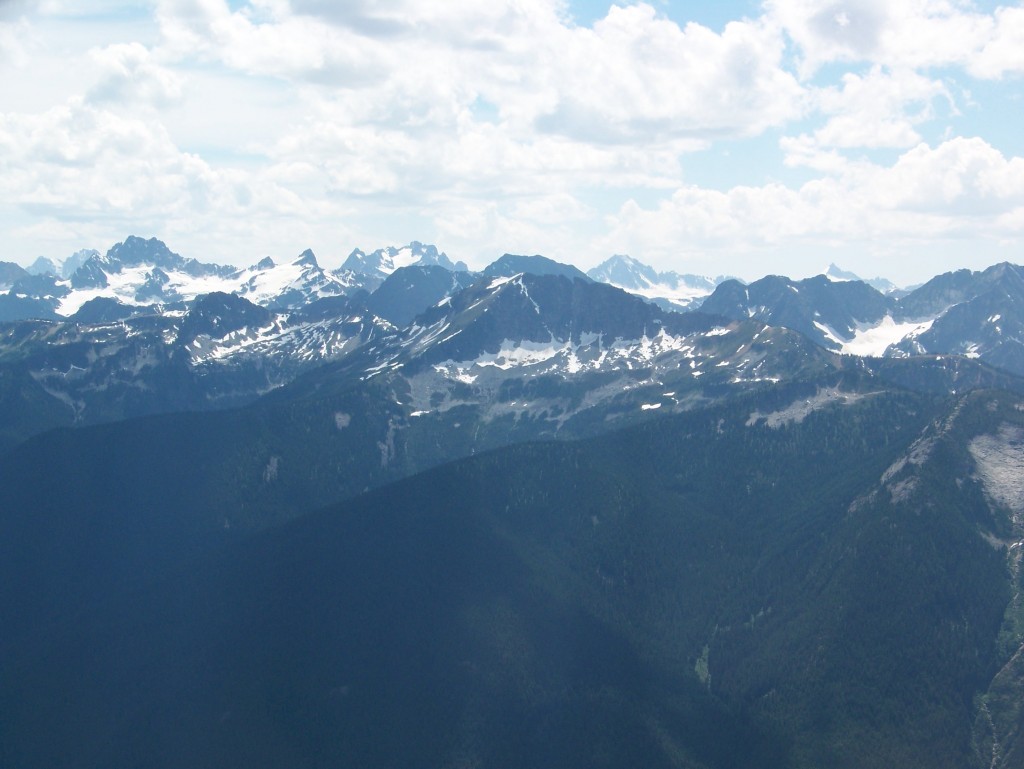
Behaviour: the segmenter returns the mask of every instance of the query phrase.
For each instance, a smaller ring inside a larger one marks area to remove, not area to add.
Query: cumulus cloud
[[[169,49],[218,57],[227,65],[249,72],[279,75],[350,91],[357,109],[372,101],[377,113],[410,107],[423,113],[425,100],[432,99],[441,115],[451,116],[480,97],[498,106],[501,122],[520,130],[539,128],[589,142],[755,134],[801,114],[802,87],[781,66],[784,41],[770,26],[736,21],[719,34],[693,23],[681,28],[644,3],[611,9],[592,29],[572,26],[554,3],[539,0],[486,3],[362,2],[340,6],[309,1],[269,6],[264,17],[230,9],[222,0],[161,0],[160,19]],[[384,26],[390,32],[379,39],[366,32]]]
[[[551,58],[552,75],[560,87],[550,109],[539,121],[542,128],[593,139],[627,140],[642,136],[654,138],[677,136],[708,138],[757,135],[769,127],[779,125],[800,115],[803,90],[792,76],[781,68],[784,41],[765,26],[748,22],[731,22],[721,35],[694,23],[681,28],[674,22],[658,16],[653,7],[641,4],[622,8],[613,6],[605,19],[596,23],[592,29],[575,29],[566,33],[565,42]]]
[[[460,200],[440,201],[435,213],[439,234],[449,251],[467,256],[481,266],[506,252],[532,254],[540,252],[555,259],[583,265],[586,255],[586,241],[576,224],[582,219],[588,218],[590,212],[587,207],[567,194],[540,197],[511,207],[492,200]]]
[[[182,94],[183,77],[155,62],[150,51],[139,43],[111,45],[91,52],[92,57],[102,71],[99,79],[86,96],[88,100],[97,103],[116,103],[120,104],[145,103],[164,106],[179,100]]]
[[[829,172],[794,189],[776,183],[758,187],[738,186],[723,192],[691,186],[680,188],[669,199],[650,209],[628,201],[610,220],[610,234],[602,241],[609,250],[631,250],[664,258],[683,243],[693,251],[751,249],[803,242],[823,246],[838,242],[868,244],[879,239],[888,242],[967,237],[987,240],[1022,236],[1024,228],[1019,212],[1024,202],[1024,158],[1007,157],[981,139],[952,139],[933,148],[923,144],[906,151],[890,166],[834,158]]]
[[[966,0],[767,0],[765,6],[768,17],[781,26],[797,46],[801,73],[805,77],[811,76],[824,65],[835,62],[871,62],[891,67],[917,68],[951,66],[964,66],[977,77],[999,77],[1006,73],[1024,71],[1024,55],[1020,46],[1024,40],[1024,9],[1017,7],[1000,7],[992,14],[983,13]]]
[[[788,159],[791,164],[802,164],[801,155],[818,148],[908,148],[923,141],[915,126],[931,121],[936,115],[936,102],[943,103],[950,114],[956,114],[955,100],[945,82],[905,69],[892,72],[877,65],[865,74],[847,73],[842,76],[840,85],[814,89],[812,98],[817,112],[826,118],[825,123],[811,134],[783,141],[783,146],[790,150]]]
[[[330,80],[341,86],[378,82],[388,70],[386,56],[373,39],[339,28],[331,27],[313,18],[283,12],[266,18],[244,10],[232,11],[225,0],[160,0],[157,10],[166,55],[183,59],[195,57],[220,62],[235,70],[249,74],[288,78],[304,78],[323,81]]]
[[[996,10],[994,28],[977,55],[968,61],[968,71],[979,78],[1000,78],[1008,74],[1019,74],[1024,72],[1024,7],[1001,7]]]
[[[178,151],[162,127],[137,119],[128,119],[75,101],[37,115],[0,115],[0,196],[31,209],[82,214],[111,212],[185,211],[209,195],[210,168],[197,157]]]
[[[221,256],[244,261],[251,255],[237,250],[280,246],[285,254],[344,210],[323,200],[322,196],[305,198],[291,185],[275,177],[275,169],[216,169],[197,155],[180,150],[160,123],[132,117],[76,99],[36,115],[0,115],[0,212],[5,212],[11,229],[23,229],[26,221],[35,221],[37,230],[73,232],[81,238],[95,232],[126,234],[141,230],[169,238],[184,234],[211,242],[235,240]]]

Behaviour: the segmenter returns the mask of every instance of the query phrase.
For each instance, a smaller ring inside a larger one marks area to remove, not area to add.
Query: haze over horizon
[[[211,262],[252,264],[265,255],[288,260],[309,246],[325,266],[336,267],[351,250],[428,241],[477,269],[506,252],[540,254],[587,269],[620,252],[663,270],[755,279],[771,272],[802,278],[836,264],[865,278],[883,276],[905,286],[958,267],[982,269],[998,261],[1024,261],[1024,136],[1019,132],[1024,65],[1024,4],[933,0],[796,0],[618,3],[589,0],[497,0],[493,3],[355,0],[340,6],[315,0],[160,0],[155,2],[0,0],[0,260],[29,264],[38,254],[60,259],[83,247],[104,251],[130,234],[158,237],[184,256]]]

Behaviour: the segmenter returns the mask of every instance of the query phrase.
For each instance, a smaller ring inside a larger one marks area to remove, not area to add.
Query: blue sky
[[[750,2],[743,0],[722,0],[715,2],[689,0],[685,2],[679,1],[657,0],[650,4],[667,17],[682,25],[692,22],[704,25],[719,32],[729,21],[758,15],[760,11],[760,3],[755,0]],[[575,0],[569,3],[569,12],[575,22],[581,25],[590,26],[604,18],[613,3],[602,0]]]
[[[203,260],[249,264],[266,255],[286,259],[311,246],[326,266],[338,265],[349,251],[422,240],[478,268],[506,251],[544,254],[586,268],[622,252],[665,270],[755,278],[768,273],[809,276],[836,262],[867,277],[883,275],[908,285],[949,269],[1024,260],[1024,8],[1020,2],[949,0],[781,0],[717,2],[554,0],[349,0],[343,4],[322,0],[0,0],[0,260],[28,263],[39,254],[60,258],[85,247],[103,250],[130,234],[162,237],[177,252]]]

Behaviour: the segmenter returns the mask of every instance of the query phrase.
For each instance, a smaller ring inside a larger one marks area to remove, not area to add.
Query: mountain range
[[[534,311],[532,328],[497,328],[473,350],[454,349],[447,365],[448,380],[496,381],[511,366],[532,372],[559,369],[568,374],[609,368],[616,356],[635,359],[628,365],[643,369],[638,350],[657,355],[693,346],[670,328],[707,322],[679,318],[698,308],[700,317],[718,316],[723,330],[731,322],[751,321],[774,330],[790,329],[830,353],[895,359],[933,355],[979,360],[1014,374],[1024,374],[1020,327],[1024,285],[1019,267],[1002,263],[977,274],[965,270],[938,276],[909,293],[883,293],[832,266],[826,275],[797,281],[773,275],[746,285],[732,279],[659,274],[629,257],[614,257],[588,274],[540,256],[505,255],[479,273],[469,272],[432,246],[417,243],[365,253],[356,249],[337,271],[324,271],[310,250],[282,265],[268,258],[244,270],[182,258],[158,240],[130,237],[104,254],[80,252],[68,262],[85,259],[67,280],[50,273],[14,275],[11,289],[0,297],[0,366],[8,415],[0,429],[0,447],[45,428],[174,411],[241,406],[323,364],[337,364],[358,349],[367,369],[401,357],[399,336],[418,333],[426,340],[429,327],[460,329],[471,313],[480,314],[507,277],[510,291],[532,296],[527,282],[560,276],[580,287],[549,294],[547,312],[562,312],[565,301],[590,314],[555,328]],[[787,371],[756,351],[741,374],[729,369],[740,380],[787,378]],[[712,372],[691,354],[686,363],[694,379]],[[625,313],[644,318],[626,328],[615,321]],[[367,342],[395,338],[370,350]],[[430,376],[439,381],[445,377],[437,367]],[[659,290],[674,285],[675,296]],[[680,371],[674,360],[666,370]]]
[[[283,265],[268,259],[243,270],[177,256],[160,241],[131,238],[63,275],[61,265],[11,273],[0,346],[0,766],[356,766],[763,767],[1022,767],[1024,614],[1020,602],[1024,501],[1024,359],[1020,355],[1021,268],[1010,264],[940,275],[910,292],[872,286],[836,268],[804,281],[772,276],[751,283],[658,273],[624,256],[587,273],[544,257],[506,254],[477,274],[423,243],[352,254],[338,271],[323,271],[310,251]]]

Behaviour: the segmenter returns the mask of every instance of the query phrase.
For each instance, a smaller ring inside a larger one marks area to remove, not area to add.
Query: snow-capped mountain
[[[256,265],[234,274],[231,278],[241,284],[234,292],[259,305],[277,308],[292,308],[301,307],[318,299],[347,294],[352,285],[320,267],[313,252],[307,249],[294,260],[280,264],[267,257]]]
[[[528,414],[556,432],[567,422],[620,405],[623,413],[677,407],[709,386],[736,388],[792,379],[806,369],[840,366],[830,353],[903,359],[918,355],[962,356],[1024,375],[1024,271],[1006,263],[980,273],[962,271],[939,276],[902,298],[886,295],[840,271],[799,281],[773,275],[747,285],[731,279],[720,282],[696,313],[668,312],[649,300],[670,281],[695,292],[708,290],[715,280],[660,274],[631,258],[615,257],[590,275],[544,257],[505,254],[479,274],[460,271],[436,248],[416,243],[349,263],[377,273],[328,273],[310,250],[280,264],[269,257],[242,270],[183,258],[156,239],[129,238],[103,255],[92,254],[67,281],[51,274],[20,274],[0,300],[0,320],[43,319],[3,325],[0,337],[0,374],[22,383],[9,391],[19,404],[45,404],[46,418],[84,423],[160,411],[210,408],[247,402],[302,375],[329,388],[383,380],[410,412],[439,413],[462,403],[489,415]],[[632,294],[605,281],[631,285]],[[372,294],[361,287],[381,279]]]
[[[65,281],[47,270],[13,285],[5,302],[0,300],[0,317],[11,319],[31,317],[56,318],[73,316],[97,300],[104,300],[105,315],[126,317],[137,311],[130,308],[153,308],[182,305],[206,294],[216,292],[233,293],[270,308],[295,308],[324,297],[339,296],[349,292],[353,285],[322,269],[311,251],[307,250],[293,260],[277,263],[268,257],[251,267],[241,269],[183,258],[158,240],[129,237],[102,255],[93,252]]]
[[[325,362],[341,359],[369,340],[398,330],[386,321],[368,314],[356,303],[343,304],[338,313],[324,317],[311,317],[300,311],[286,312],[270,310],[231,294],[216,293],[202,297],[195,302],[176,328],[175,344],[184,351],[189,363],[203,375],[236,367],[261,367],[272,372],[270,389],[292,380],[299,374]]]
[[[98,251],[91,249],[83,249],[62,260],[40,256],[25,270],[34,275],[51,275],[55,277],[67,279],[89,259],[101,255]]]
[[[65,317],[73,315],[88,301],[101,297],[115,300],[124,305],[133,306],[175,303],[192,299],[199,295],[225,289],[234,269],[218,265],[205,264],[193,259],[186,259],[168,249],[164,243],[154,238],[146,240],[136,237],[128,237],[124,242],[116,244],[105,254],[91,257],[72,274],[68,284],[63,284],[59,303],[55,309],[56,314]]]
[[[1017,374],[1024,374],[1024,268],[1004,262],[980,272],[964,270],[939,275],[901,298],[883,294],[859,280],[823,276],[797,281],[773,275],[745,286],[726,281],[702,304],[702,310],[736,318],[748,317],[801,332],[826,349],[850,355],[878,357],[906,357],[924,355],[960,355],[978,359]]]
[[[926,354],[957,354],[980,359],[995,366],[1024,375],[1024,268],[1007,263],[1000,263],[980,272],[959,271],[938,276],[901,300],[899,308],[903,316],[925,318],[918,333],[898,341],[887,353],[893,356],[908,356]]]
[[[435,267],[399,268],[374,295],[326,296],[293,310],[258,305],[235,293],[208,292],[177,310],[124,316],[124,305],[109,297],[96,296],[71,320],[37,320],[0,326],[0,374],[7,369],[25,385],[15,398],[23,411],[44,403],[40,425],[85,424],[156,412],[218,408],[247,402],[304,374],[302,387],[353,388],[384,375],[411,417],[469,404],[488,420],[506,414],[530,412],[542,431],[558,431],[566,421],[604,412],[613,405],[636,417],[648,410],[681,408],[703,385],[745,387],[795,376],[807,366],[828,367],[824,353],[794,333],[749,321],[735,323],[705,315],[669,313],[620,290],[585,278],[521,273],[509,277],[472,276]],[[138,264],[150,270],[164,269],[143,258]],[[161,260],[169,275],[178,274],[169,260]],[[259,274],[272,274],[274,268],[265,264]],[[407,314],[421,310],[413,321],[405,322]]]
[[[150,290],[150,286],[160,287],[168,283],[168,272],[194,279],[228,276],[232,272],[231,268],[201,263],[194,259],[186,259],[173,252],[161,241],[155,238],[145,239],[133,236],[113,246],[105,255],[96,255],[91,257],[71,275],[71,286],[75,289],[99,289],[113,285],[117,287],[134,286],[137,293],[144,294]]]
[[[895,311],[895,301],[860,281],[834,281],[822,276],[795,281],[779,276],[768,276],[746,286],[733,280],[724,282],[702,303],[701,310],[737,319],[754,318],[770,325],[786,327],[800,332],[824,348],[839,352],[851,352],[843,347],[857,336],[858,331],[879,325]]]
[[[695,310],[704,299],[714,291],[715,287],[727,278],[721,277],[716,278],[672,272],[659,272],[627,255],[615,255],[586,273],[593,280],[612,285],[642,297],[666,309],[675,310]]]
[[[339,363],[312,373],[293,386],[319,392],[353,381],[371,382],[394,393],[409,419],[447,419],[454,414],[465,414],[459,422],[495,432],[494,441],[505,440],[500,432],[513,430],[538,437],[570,432],[591,421],[637,418],[648,412],[681,410],[715,388],[726,387],[731,392],[831,368],[828,354],[797,334],[749,320],[733,321],[700,313],[668,312],[616,288],[586,279],[521,273],[502,277],[487,276],[423,314],[398,335],[381,338]]]
[[[830,280],[838,282],[849,281],[861,281],[871,286],[884,294],[891,295],[899,295],[902,291],[900,288],[886,278],[880,277],[876,277],[872,279],[864,279],[852,272],[841,269],[833,263],[830,263],[829,268],[823,272],[824,276]]]
[[[386,247],[367,253],[358,248],[353,250],[339,269],[334,272],[335,276],[348,285],[374,291],[390,275],[402,267],[421,266],[437,266],[453,272],[468,272],[468,267],[462,262],[452,262],[444,252],[439,252],[435,245],[427,245],[414,241],[404,247]]]

